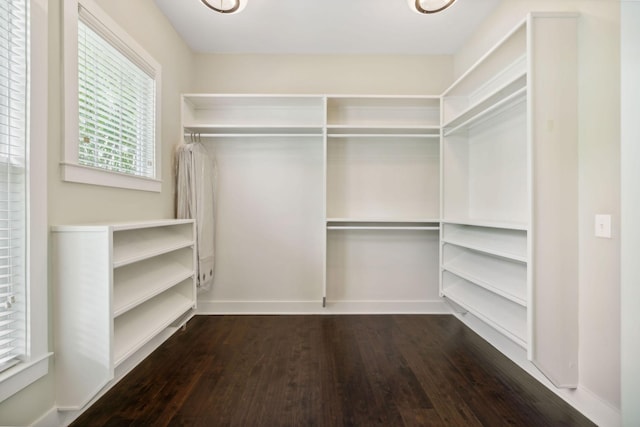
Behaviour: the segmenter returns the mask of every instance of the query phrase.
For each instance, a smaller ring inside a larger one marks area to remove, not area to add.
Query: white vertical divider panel
[[[328,105],[327,96],[323,96],[323,185],[323,203],[323,220],[322,227],[323,243],[322,286],[322,308],[326,307],[327,291],[327,256],[328,236],[326,227],[328,225],[326,220],[328,216],[327,191],[328,167],[327,168],[328,152],[328,131],[327,127]]]
[[[111,250],[111,240],[109,231],[103,228],[77,232],[59,234],[52,242],[52,254],[57,261],[53,264],[55,283],[54,293],[55,345],[55,361],[57,406],[61,409],[80,409],[113,378],[112,349],[110,344],[113,338],[113,329],[109,307],[112,299]],[[87,286],[75,286],[80,282]]]
[[[578,97],[577,18],[575,14],[549,16],[532,14],[529,18],[529,49],[531,61],[531,113],[532,186],[531,263],[532,267],[531,314],[532,340],[529,353],[533,362],[557,387],[574,388],[578,383],[578,142],[578,118],[577,113]]]

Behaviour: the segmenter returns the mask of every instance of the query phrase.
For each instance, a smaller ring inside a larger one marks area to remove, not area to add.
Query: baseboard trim
[[[61,425],[61,421],[57,407],[53,407],[30,426],[35,427],[58,427]]]
[[[622,424],[621,412],[600,398],[588,389],[580,385],[574,389],[560,389],[556,387],[537,369],[533,363],[529,361],[525,350],[471,314],[454,313],[454,315],[475,332],[550,390],[588,418],[600,427],[618,427]]]
[[[307,314],[451,314],[451,310],[445,302],[440,300],[406,301],[332,301],[328,300],[325,308],[320,301],[198,301],[197,315],[284,315]]]

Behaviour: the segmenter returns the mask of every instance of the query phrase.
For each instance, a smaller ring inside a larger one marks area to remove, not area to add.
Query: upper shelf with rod
[[[200,137],[249,136],[322,136],[324,131],[324,97],[311,95],[246,95],[206,94],[183,94],[182,117],[185,134],[195,134]]]

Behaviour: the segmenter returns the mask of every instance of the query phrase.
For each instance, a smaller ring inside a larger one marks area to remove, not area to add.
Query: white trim
[[[313,301],[205,301],[199,300],[196,315],[250,315],[273,314],[284,315],[307,314],[437,314],[451,314],[451,310],[443,300],[406,301],[327,301],[327,305],[323,309],[321,300]]]
[[[162,181],[158,179],[153,179],[137,176],[124,174],[96,168],[70,163],[61,163],[61,174],[64,181],[89,184],[138,190],[156,192],[160,192]]]
[[[18,364],[0,375],[0,403],[11,396],[47,374],[50,356],[48,340],[48,300],[47,221],[47,102],[34,102],[48,93],[47,43],[48,31],[47,3],[42,1],[30,0],[30,42],[29,109],[29,139],[27,147],[28,160],[27,175],[28,192],[27,205],[27,249],[26,260],[27,268],[26,277],[28,305],[27,350],[29,357],[27,361]]]
[[[35,421],[30,427],[60,427],[61,423],[60,424],[60,419],[57,408],[54,406],[48,411]]]
[[[92,0],[64,0],[62,15],[63,36],[62,43],[63,67],[63,118],[64,134],[61,155],[61,178],[65,181],[128,189],[161,192],[162,138],[161,131],[162,89],[162,72],[160,64],[139,44],[130,36]],[[78,46],[78,21],[80,17],[79,7],[84,18],[92,23],[92,29],[98,28],[101,35],[155,80],[155,150],[154,178],[141,177],[83,166],[78,163]]]
[[[32,361],[21,363],[10,369],[4,372],[0,376],[0,402],[5,400],[20,390],[46,375],[48,372],[49,357],[54,353],[48,353]]]
[[[555,387],[527,358],[526,350],[516,344],[474,316],[470,313],[462,314],[456,313],[455,316],[482,338],[547,388],[596,424],[601,427],[617,427],[621,425],[621,412],[603,400],[591,391],[580,385],[575,389],[563,389]]]

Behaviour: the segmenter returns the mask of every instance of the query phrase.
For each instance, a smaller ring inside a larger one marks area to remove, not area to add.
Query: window
[[[0,5],[0,402],[48,373],[49,355],[47,337],[47,250],[46,245],[47,227],[46,198],[46,159],[47,29],[46,2],[39,0],[1,0]],[[30,102],[36,98],[41,102]]]
[[[26,317],[25,256],[24,252],[26,233],[26,171],[25,167],[27,134],[27,20],[25,0],[2,1],[0,13],[0,38],[2,42],[0,58],[0,88],[1,92],[0,117],[0,372],[5,370],[18,363],[26,352]]]
[[[160,82],[160,66],[103,12],[90,0],[65,0],[65,127],[65,147],[63,166],[63,180],[151,191],[160,191],[159,171],[159,125],[157,104]]]

